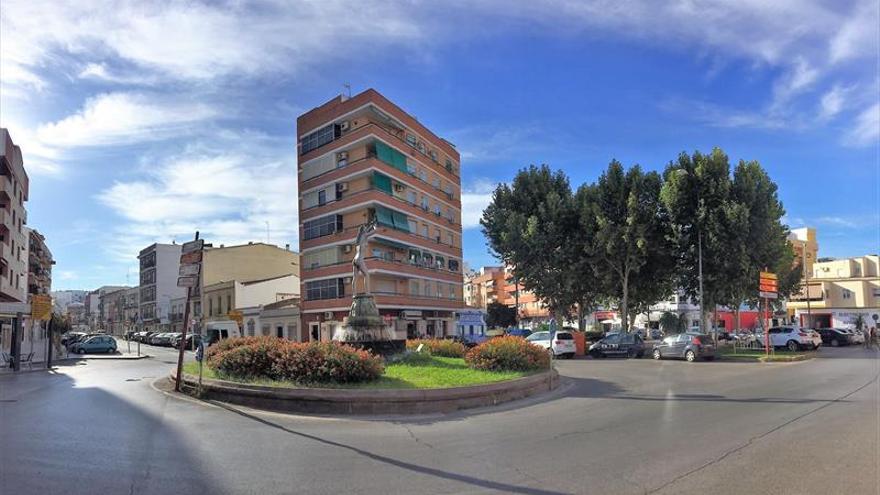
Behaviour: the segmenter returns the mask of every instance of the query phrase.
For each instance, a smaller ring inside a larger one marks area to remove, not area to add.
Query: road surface
[[[880,494],[880,366],[876,352],[855,347],[822,349],[817,360],[770,364],[633,360],[579,360],[558,362],[564,385],[551,394],[495,408],[452,414],[411,418],[326,418],[266,413],[183,398],[159,389],[176,358],[175,350],[143,347],[154,358],[137,361],[98,361],[60,366],[55,373],[39,372],[0,377],[0,493],[20,494],[323,493],[512,493],[535,494],[585,493],[732,494]]]

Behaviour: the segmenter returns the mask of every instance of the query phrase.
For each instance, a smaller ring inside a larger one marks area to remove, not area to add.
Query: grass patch
[[[371,382],[339,385],[335,384],[305,385],[294,382],[263,379],[244,380],[226,377],[207,366],[203,367],[203,377],[266,386],[289,388],[300,388],[312,386],[318,388],[386,389],[447,388],[491,383],[529,376],[532,372],[495,372],[470,369],[461,358],[453,358],[432,356],[423,363],[396,363],[386,365],[384,375],[377,380]],[[184,364],[184,372],[198,376],[198,362],[190,362]]]
[[[771,354],[768,358],[764,349],[736,349],[736,353],[732,347],[718,348],[718,353],[721,358],[729,360],[761,361],[768,362],[786,362],[802,360],[811,358],[815,353],[815,351],[798,351],[794,352],[787,350],[771,350]]]

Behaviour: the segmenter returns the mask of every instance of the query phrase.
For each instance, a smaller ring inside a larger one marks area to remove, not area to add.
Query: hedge
[[[480,370],[497,371],[529,371],[550,368],[550,356],[546,349],[532,344],[521,337],[511,336],[505,336],[489,340],[471,349],[465,356],[466,363],[472,368]]]
[[[415,351],[421,343],[425,345],[431,355],[435,356],[444,357],[463,358],[467,351],[465,345],[450,339],[412,339],[406,341],[406,349]]]

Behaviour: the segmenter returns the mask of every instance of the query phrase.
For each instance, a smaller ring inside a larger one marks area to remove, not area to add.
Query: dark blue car
[[[511,336],[516,336],[520,337],[525,338],[531,335],[533,332],[527,329],[516,328],[512,328],[514,329],[509,329],[506,333]]]

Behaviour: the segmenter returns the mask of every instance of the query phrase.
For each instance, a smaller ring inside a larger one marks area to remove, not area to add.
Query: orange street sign
[[[770,272],[762,272],[764,271],[760,272],[760,278],[765,279],[769,279],[776,280],[778,276],[774,273]]]
[[[774,284],[765,284],[763,283],[759,285],[759,291],[766,292],[778,292],[778,287]]]

